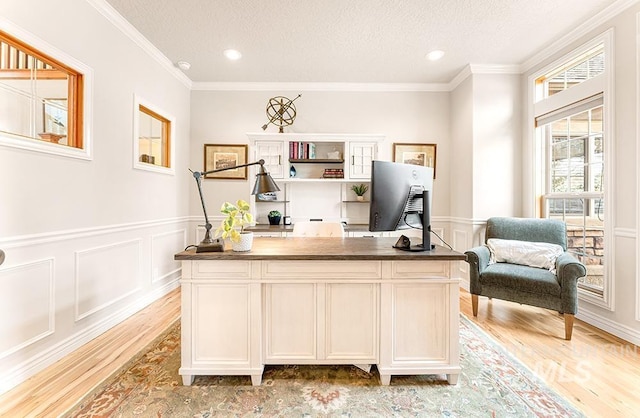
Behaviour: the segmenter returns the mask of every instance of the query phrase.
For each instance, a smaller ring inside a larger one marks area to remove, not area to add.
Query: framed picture
[[[397,143],[393,143],[393,161],[401,163],[419,165],[421,166],[432,167],[434,171],[434,180],[436,176],[436,144]]]
[[[248,146],[240,144],[204,144],[204,171],[216,170],[239,165],[247,164],[248,152]],[[241,168],[231,169],[217,173],[206,174],[203,178],[210,179],[234,179],[247,180],[247,166]]]
[[[67,99],[44,98],[43,103],[43,132],[67,136],[68,113],[67,104]]]

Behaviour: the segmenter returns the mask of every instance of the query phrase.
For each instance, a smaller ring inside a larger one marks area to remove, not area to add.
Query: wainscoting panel
[[[168,278],[176,278],[179,274],[181,267],[181,263],[173,259],[176,252],[176,248],[184,249],[187,244],[187,229],[180,229],[154,235],[151,238],[151,271],[152,283],[160,282]]]
[[[0,306],[0,318],[11,318],[13,321],[0,321],[0,359],[12,354],[54,333],[55,314],[54,305],[54,262],[53,258],[18,265],[0,270],[0,295],[2,295],[2,302]]]
[[[76,297],[75,303],[76,321],[83,319],[123,299],[140,288],[141,276],[141,238],[80,251],[76,251],[75,275]]]
[[[167,293],[179,286],[180,269],[173,256],[184,249],[190,227],[188,216],[82,229],[62,230],[24,236],[0,237],[0,243],[7,256],[0,268],[0,293],[2,300],[0,307],[0,393],[5,392],[101,334]]]

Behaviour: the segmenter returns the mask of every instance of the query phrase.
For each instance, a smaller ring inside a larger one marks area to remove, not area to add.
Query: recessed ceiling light
[[[230,60],[237,60],[241,58],[242,56],[242,54],[238,51],[234,49],[228,49],[223,52],[225,56],[226,57]]]
[[[444,51],[440,50],[433,50],[427,54],[427,59],[429,59],[431,61],[436,61],[440,59],[445,55]]]
[[[191,66],[192,65],[188,62],[184,61],[178,61],[177,64],[178,67],[183,70],[189,70]]]

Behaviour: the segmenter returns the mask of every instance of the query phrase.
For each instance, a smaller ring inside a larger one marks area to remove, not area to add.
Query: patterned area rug
[[[460,328],[462,373],[456,386],[448,385],[444,375],[426,376],[393,376],[390,386],[382,386],[374,365],[370,374],[353,366],[266,366],[261,386],[253,387],[249,376],[197,376],[192,386],[183,386],[178,371],[180,360],[180,326],[178,321],[128,365],[81,401],[66,417],[247,417],[312,417],[316,416],[347,417],[579,417],[583,415],[543,383],[467,318],[461,315]]]

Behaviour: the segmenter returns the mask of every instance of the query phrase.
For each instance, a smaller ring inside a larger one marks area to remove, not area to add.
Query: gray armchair
[[[578,305],[577,294],[577,280],[586,275],[586,267],[566,251],[567,245],[566,225],[562,221],[546,219],[512,218],[493,217],[487,220],[485,243],[491,238],[556,244],[561,246],[565,252],[557,258],[555,275],[549,270],[517,264],[501,263],[490,264],[490,249],[485,245],[473,248],[465,252],[470,268],[470,292],[472,296],[472,308],[474,317],[478,312],[478,296],[485,296],[559,311],[564,314],[565,326],[565,338],[570,341],[572,333],[574,316],[577,312]]]

